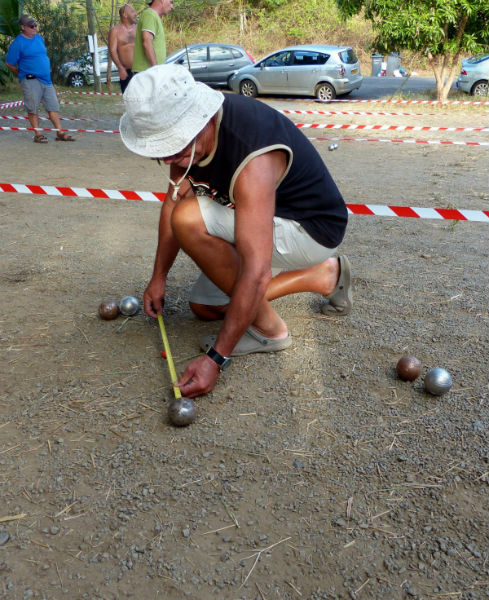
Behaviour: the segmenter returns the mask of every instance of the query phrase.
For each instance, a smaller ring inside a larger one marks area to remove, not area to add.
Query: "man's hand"
[[[121,65],[118,69],[120,80],[122,81],[126,80],[128,76],[127,71],[125,67]]]
[[[18,75],[19,70],[17,65],[11,65],[7,63],[5,63],[7,67],[12,73],[16,78]]]
[[[160,277],[153,277],[150,281],[143,295],[144,310],[150,317],[157,318],[157,314],[162,314],[164,299],[166,288],[166,281]]]
[[[176,383],[180,389],[182,396],[189,398],[194,398],[212,391],[216,384],[220,371],[216,363],[206,355],[202,355],[188,365],[184,373]]]

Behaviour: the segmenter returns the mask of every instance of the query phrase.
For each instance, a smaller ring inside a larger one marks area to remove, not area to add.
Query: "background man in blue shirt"
[[[62,131],[59,113],[59,104],[55,90],[51,80],[50,63],[42,37],[37,32],[37,22],[29,15],[23,14],[19,20],[21,32],[13,41],[8,51],[5,61],[8,68],[17,77],[22,88],[24,99],[24,104],[28,114],[29,121],[35,132],[34,143],[47,143],[48,139],[39,130],[39,106],[42,101],[54,126],[58,131],[56,141],[74,141],[73,137]]]

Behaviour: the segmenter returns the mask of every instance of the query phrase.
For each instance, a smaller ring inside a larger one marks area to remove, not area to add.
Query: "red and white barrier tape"
[[[0,192],[28,194],[36,194],[52,196],[59,196],[89,198],[112,199],[125,200],[163,202],[167,193],[150,192],[144,191],[114,190],[88,188],[48,186],[0,183]]]
[[[427,208],[415,207],[394,206],[355,204],[347,204],[349,214],[363,215],[416,218],[427,219],[438,219],[489,222],[489,210],[483,211],[460,209]]]
[[[65,121],[72,121],[93,122],[108,121],[112,119],[81,118],[83,117],[76,118],[72,117],[63,117],[59,116],[60,120]],[[28,116],[18,115],[0,115],[0,119],[17,120],[28,120]],[[40,116],[38,118],[44,121],[48,121],[49,119],[48,117]]]
[[[0,110],[22,106],[24,105],[24,101],[23,100],[19,100],[17,101],[9,102],[1,104],[0,105]],[[65,101],[64,101],[59,101],[59,104],[68,105],[81,105],[90,104],[87,102]]]
[[[417,131],[430,132],[434,131],[453,132],[463,132],[467,131],[478,132],[489,132],[489,127],[448,127],[436,126],[438,127],[426,126],[396,125],[383,125],[361,124],[321,124],[315,123],[311,124],[301,123],[296,123],[297,128],[323,129],[364,130],[387,131]]]
[[[345,138],[333,137],[329,138],[325,137],[308,137],[309,140],[320,141],[330,141],[353,142],[370,142],[393,143],[426,144],[424,145],[453,145],[476,146],[489,146],[489,142],[454,141],[442,140],[427,140],[405,139],[394,139],[372,138]]]
[[[348,141],[401,143],[424,144],[453,145],[485,146],[489,146],[489,142],[456,141],[438,140],[422,140],[400,139],[363,138],[334,138],[312,137],[308,137],[308,139],[318,141]],[[63,128],[63,131],[70,132],[118,134],[119,130],[85,129],[67,129]],[[0,130],[25,131],[34,131],[33,127],[12,127],[0,126]],[[57,131],[56,129],[39,127],[38,131]],[[329,129],[342,129],[342,126],[334,126]]]
[[[62,131],[67,132],[72,132],[95,133],[117,134],[120,132],[117,130],[113,130],[91,129],[76,129],[62,128]],[[40,127],[36,128],[30,127],[12,127],[0,126],[0,130],[25,131],[33,131],[36,129],[39,131],[50,131],[54,132],[59,130],[52,128],[46,128]]]
[[[0,104],[0,110],[5,109],[21,106],[24,104],[23,100],[20,100],[16,101],[8,102]]]
[[[69,90],[69,93],[84,95],[92,95],[113,96],[122,96],[122,93],[118,92],[106,92],[86,91],[79,91]]]
[[[163,202],[167,193],[141,191],[115,190],[88,188],[30,185],[20,184],[0,183],[0,192],[72,197],[142,201]],[[367,204],[346,204],[349,214],[361,215],[417,218],[426,219],[440,219],[485,222],[489,223],[489,210],[483,211],[462,209],[428,208],[397,206],[390,206]]]
[[[446,116],[446,113],[424,113],[402,112],[372,112],[350,111],[324,111],[302,110],[275,109],[282,114],[301,114],[324,115],[345,115],[368,116]]]
[[[322,104],[327,104],[331,102],[350,103],[380,103],[403,104],[435,105],[489,105],[489,101],[465,101],[453,100],[449,101],[431,100],[413,100],[391,99],[336,99],[324,101],[316,100],[315,101]]]
[[[86,102],[68,101],[60,101],[59,104],[68,105],[86,105],[91,103]]]

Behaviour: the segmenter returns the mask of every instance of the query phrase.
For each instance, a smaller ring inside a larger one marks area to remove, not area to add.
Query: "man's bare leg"
[[[208,234],[196,200],[182,201],[173,211],[172,226],[182,248],[197,264],[210,280],[230,297],[238,274],[239,260],[235,247],[231,243]],[[271,306],[268,300],[264,298],[259,305],[252,325],[258,332],[267,337],[284,336],[287,332],[287,327],[285,323]]]
[[[267,289],[266,296],[266,300],[270,301],[290,294],[306,292],[315,292],[323,295],[327,295],[333,291],[339,279],[340,271],[338,260],[336,257],[331,257],[322,263],[307,268],[291,271],[282,272],[273,277]],[[190,302],[190,309],[198,316],[206,320],[217,320],[223,318],[226,311],[227,305],[217,306],[212,306]]]
[[[34,132],[36,137],[41,137],[42,133],[39,129],[39,117],[37,113],[28,113],[28,119],[32,128],[34,128]]]

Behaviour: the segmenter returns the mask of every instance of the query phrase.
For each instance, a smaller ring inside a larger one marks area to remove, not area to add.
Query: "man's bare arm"
[[[273,248],[273,219],[275,211],[275,196],[277,184],[285,171],[286,159],[283,152],[275,151],[254,158],[239,175],[234,188],[234,197],[236,201],[235,230],[235,245],[239,260],[239,270],[225,318],[215,345],[216,350],[225,356],[229,356],[237,342],[250,324],[254,321],[258,308],[265,298],[265,293],[271,277],[271,259]]]
[[[18,72],[19,72],[18,66],[7,64],[9,63],[5,63],[8,69],[12,72],[14,76],[18,76]]]
[[[151,66],[157,65],[157,60],[153,44],[154,34],[149,31],[142,31],[142,43],[144,52],[147,59]]]
[[[108,41],[109,52],[112,60],[117,67],[119,72],[119,76],[124,80],[127,76],[127,72],[119,57],[118,52],[118,26],[114,26],[109,32]]]
[[[170,185],[164,202],[161,208],[158,232],[158,243],[152,277],[144,293],[144,309],[147,314],[153,317],[162,312],[162,302],[166,289],[166,277],[178,253],[180,247],[173,233],[171,226],[171,219],[174,207],[180,200],[193,193],[188,180],[184,180],[180,187],[176,202],[172,200],[172,194],[173,186]],[[174,181],[180,178],[184,170],[172,165],[170,175]]]

